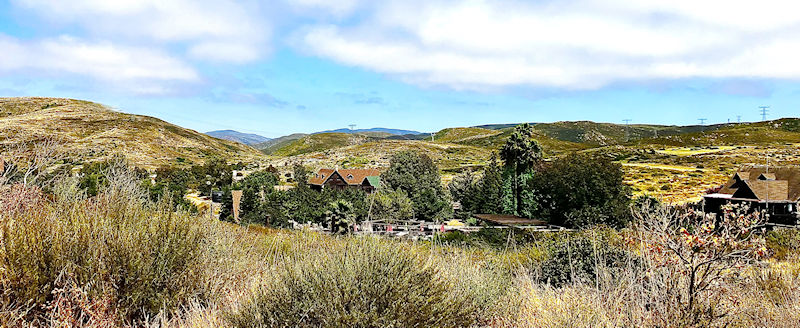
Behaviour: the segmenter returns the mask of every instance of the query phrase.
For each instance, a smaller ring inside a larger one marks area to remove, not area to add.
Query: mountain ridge
[[[206,132],[204,134],[217,138],[241,143],[249,146],[269,141],[271,138],[264,137],[260,135],[251,133],[244,133],[234,130],[227,129],[229,130],[218,130]]]

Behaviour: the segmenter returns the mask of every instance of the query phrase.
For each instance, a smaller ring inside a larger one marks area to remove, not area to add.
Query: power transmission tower
[[[629,141],[630,136],[629,133],[629,127],[628,129],[629,124],[631,121],[631,119],[623,119],[623,120],[625,123],[625,138],[626,142]]]
[[[347,126],[351,127],[350,128],[350,130],[354,130],[356,126],[356,124],[351,124]]]
[[[736,118],[737,116],[737,123],[741,123],[741,115],[737,115]]]
[[[762,116],[762,121],[766,121],[766,118],[768,110],[771,107],[769,106],[759,106],[760,111]]]
[[[700,125],[704,125],[706,120],[708,119],[704,118],[699,118],[698,120],[700,121]]]

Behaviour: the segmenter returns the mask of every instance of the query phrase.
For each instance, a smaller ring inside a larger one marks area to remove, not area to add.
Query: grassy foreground
[[[730,267],[688,306],[682,294],[687,279],[681,267],[655,257],[644,246],[646,231],[635,229],[620,231],[597,229],[576,233],[521,236],[509,236],[503,248],[484,244],[469,237],[447,237],[435,242],[416,243],[367,237],[334,237],[312,233],[277,231],[257,227],[243,228],[172,210],[167,196],[158,203],[148,202],[134,178],[121,173],[110,179],[109,187],[97,197],[87,198],[78,192],[74,181],[66,180],[55,186],[52,195],[19,186],[2,190],[0,205],[0,326],[99,327],[147,326],[190,327],[662,327],[706,326],[749,327],[755,326],[794,327],[800,320],[800,262],[793,251],[799,243],[796,234],[785,232],[768,236],[775,258]]]

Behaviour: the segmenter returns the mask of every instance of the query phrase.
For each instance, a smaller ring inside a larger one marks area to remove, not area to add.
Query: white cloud
[[[800,55],[800,16],[796,15],[800,3],[770,0],[757,2],[737,0],[720,1],[594,0],[546,1],[534,3],[503,0],[481,0],[459,1],[439,0],[417,1],[387,1],[351,26],[316,25],[308,27],[299,37],[301,46],[309,52],[347,64],[394,75],[414,83],[444,85],[456,88],[479,88],[516,85],[525,85],[579,89],[597,88],[619,81],[702,77],[719,78],[742,77],[800,79],[800,66],[794,62]]]
[[[360,0],[286,0],[293,7],[307,11],[315,11],[320,10],[338,16],[344,16],[353,12],[360,4]]]
[[[91,43],[66,36],[36,41],[23,41],[0,34],[0,69],[0,73],[23,73],[27,74],[41,72],[45,74],[86,76],[137,93],[165,93],[169,91],[168,85],[177,82],[199,82],[200,78],[194,69],[180,60],[162,52],[151,49],[119,46],[109,43]]]
[[[156,42],[186,45],[188,54],[198,59],[239,63],[256,60],[267,51],[270,38],[270,28],[264,20],[258,17],[258,4],[254,2],[225,0],[112,0],[83,0],[61,1],[33,0],[13,0],[19,7],[29,8],[55,24],[73,24],[83,27],[92,35],[119,41],[125,38],[132,42]]]

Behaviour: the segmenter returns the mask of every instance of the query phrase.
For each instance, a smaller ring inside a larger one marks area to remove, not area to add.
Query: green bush
[[[140,189],[138,179],[132,176],[109,175],[105,186],[97,197],[87,198],[85,193],[80,193],[77,181],[58,185],[54,197],[48,197],[31,188],[19,188],[2,196],[0,218],[0,301],[0,307],[30,307],[29,315],[38,316],[46,312],[54,297],[54,291],[71,286],[83,289],[93,301],[110,303],[121,322],[136,322],[155,315],[161,310],[173,311],[193,299],[203,301],[209,296],[204,268],[211,230],[188,212],[174,212],[167,198],[156,204],[148,201],[146,192]]]
[[[620,247],[614,245],[613,235],[603,235],[602,230],[600,235],[591,235],[587,233],[575,234],[563,234],[551,244],[549,257],[541,264],[541,270],[540,281],[556,286],[561,286],[576,282],[594,282],[600,271],[615,273],[621,270],[631,268],[630,264],[636,261],[634,256]]]
[[[499,279],[474,273],[468,269],[445,269],[447,264],[431,262],[430,258],[411,250],[402,243],[369,238],[344,239],[345,243],[336,246],[330,245],[323,251],[296,255],[294,259],[279,266],[274,282],[260,289],[236,311],[228,314],[228,320],[233,327],[464,327],[475,325],[482,319],[490,318],[498,299],[505,289]]]
[[[786,259],[789,255],[797,253],[798,248],[800,248],[800,232],[793,229],[781,229],[777,230],[769,231],[765,236],[767,246],[774,258],[781,260]]]

